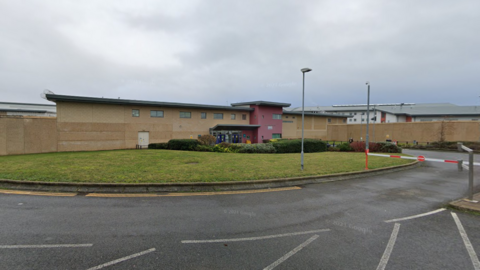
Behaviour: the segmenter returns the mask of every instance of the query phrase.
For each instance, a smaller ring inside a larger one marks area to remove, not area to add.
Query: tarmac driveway
[[[175,197],[133,198],[49,197],[0,194],[0,269],[7,269],[480,269],[477,252],[480,252],[480,216],[440,209],[450,201],[466,195],[468,183],[466,171],[458,172],[455,164],[425,162],[421,168],[368,178],[303,186],[300,190],[251,194]],[[457,159],[457,155],[467,154],[413,151],[407,153],[435,158]]]

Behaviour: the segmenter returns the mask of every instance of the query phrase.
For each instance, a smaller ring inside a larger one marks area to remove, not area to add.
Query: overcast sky
[[[305,106],[366,103],[367,95],[365,81],[371,81],[371,103],[413,102],[418,103],[449,102],[461,105],[480,105],[480,0],[420,0],[286,1],[282,0],[262,1],[193,1],[142,1],[97,0],[67,1],[22,1],[0,0],[0,101],[15,102],[50,103],[40,98],[40,93],[46,88],[58,94],[223,105],[235,102],[262,100],[292,103],[292,107],[301,106],[302,80],[301,68],[308,67],[314,70],[306,75]]]

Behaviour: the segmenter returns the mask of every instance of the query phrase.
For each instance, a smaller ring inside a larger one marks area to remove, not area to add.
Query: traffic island
[[[273,188],[297,186],[302,185],[346,180],[362,178],[411,169],[419,166],[419,162],[412,162],[412,163],[389,167],[356,172],[340,173],[316,176],[282,178],[261,180],[239,181],[211,182],[158,183],[83,183],[61,182],[24,181],[18,180],[0,180],[0,189],[7,189],[37,191],[62,192],[89,193],[152,193],[175,192],[202,192],[244,190]]]

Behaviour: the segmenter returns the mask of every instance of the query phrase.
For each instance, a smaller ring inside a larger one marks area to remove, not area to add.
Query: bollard
[[[458,165],[457,163],[458,167],[458,171],[463,171],[463,160],[458,160]]]

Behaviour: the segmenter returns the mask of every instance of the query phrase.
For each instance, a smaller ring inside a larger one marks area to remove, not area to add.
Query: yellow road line
[[[29,191],[9,190],[0,190],[0,193],[6,194],[25,195],[45,196],[55,196],[68,197],[75,196],[78,194],[74,193],[67,193],[47,192],[43,192]]]
[[[223,195],[244,194],[248,194],[283,191],[296,190],[302,189],[299,187],[293,186],[295,187],[275,188],[268,189],[248,190],[230,191],[208,192],[200,192],[178,193],[156,194],[129,193],[118,194],[112,193],[90,193],[84,196],[89,197],[106,197],[115,198],[138,197],[169,197],[192,196],[202,196]],[[1,190],[0,188],[0,193],[7,194],[22,195],[51,196],[72,197],[77,195],[77,193],[68,193],[46,192],[29,191],[11,190]]]
[[[99,193],[90,193],[84,196],[89,197],[120,197],[118,198],[125,197],[157,197],[160,195],[154,194],[134,194],[136,193],[128,194],[121,194]]]
[[[218,195],[241,194],[263,193],[268,192],[284,191],[293,190],[297,190],[301,189],[300,187],[296,187],[274,188],[270,189],[250,190],[233,191],[213,192],[199,192],[183,193],[179,193],[155,194],[119,194],[97,193],[92,193],[85,195],[88,197],[167,197],[190,196],[205,196]]]

